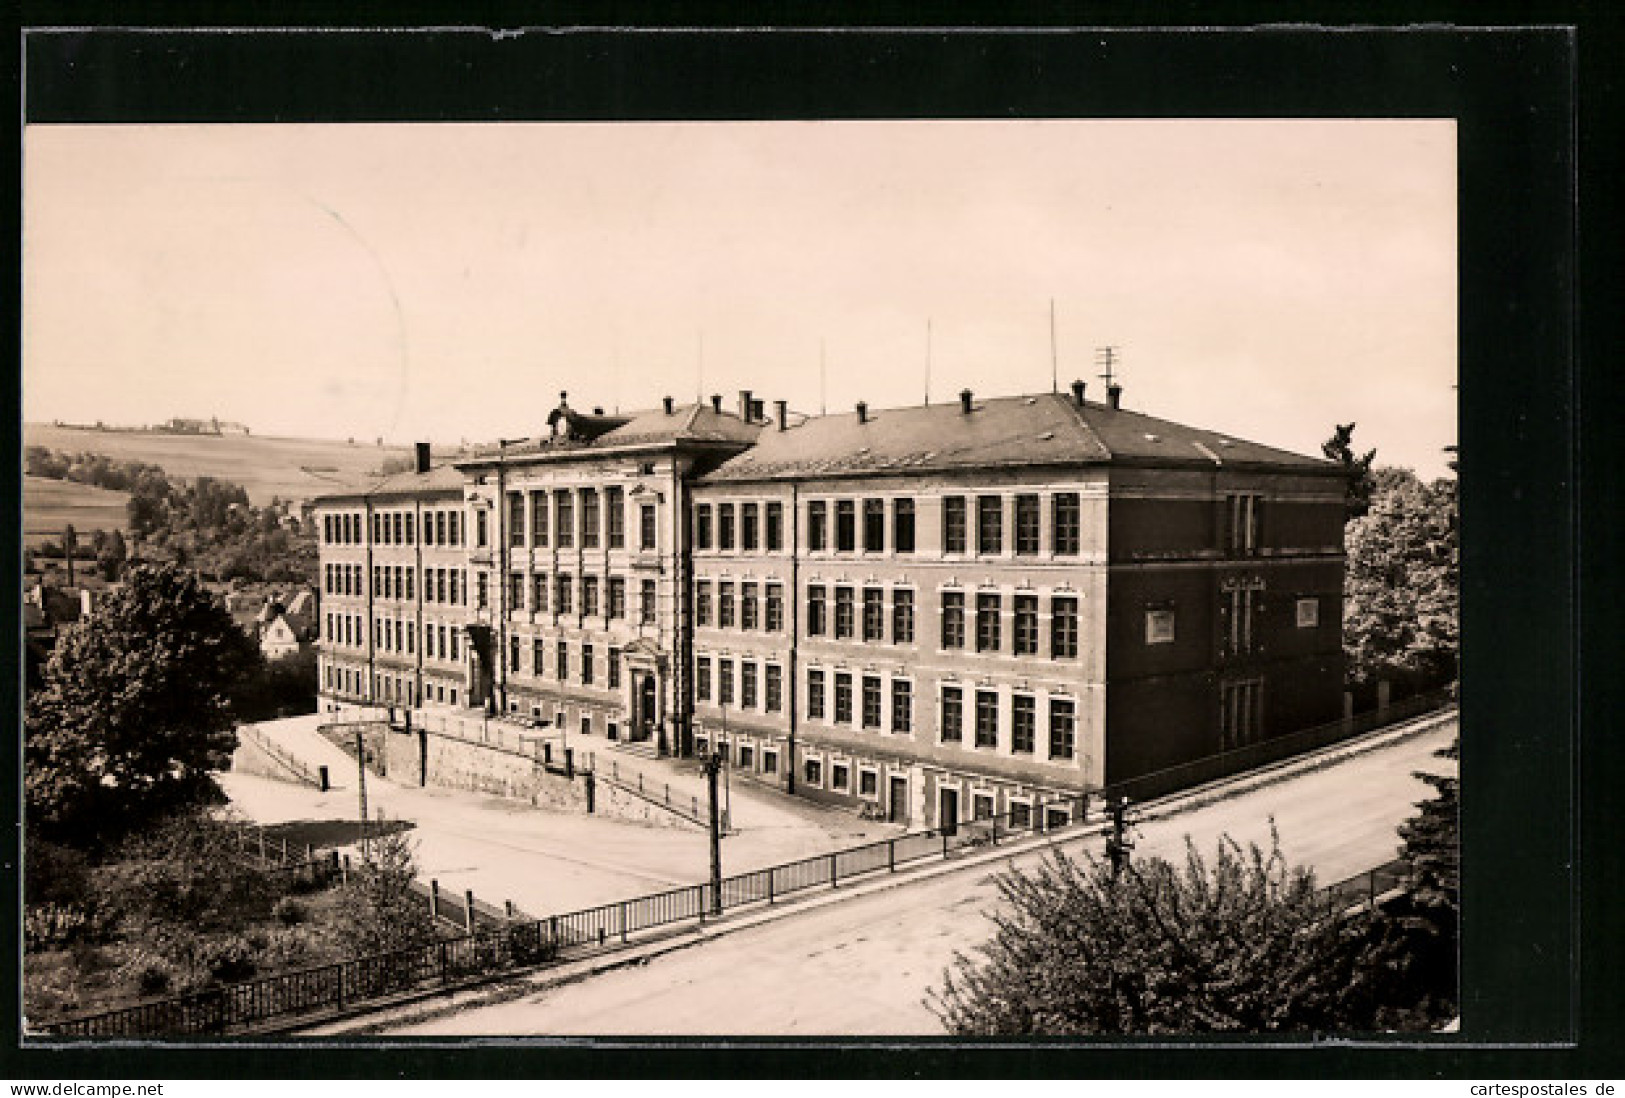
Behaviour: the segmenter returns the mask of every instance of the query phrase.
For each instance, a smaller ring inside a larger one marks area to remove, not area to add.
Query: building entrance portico
[[[636,743],[658,738],[664,747],[666,659],[653,643],[640,639],[625,650],[626,684],[625,706],[628,717],[627,739]]]

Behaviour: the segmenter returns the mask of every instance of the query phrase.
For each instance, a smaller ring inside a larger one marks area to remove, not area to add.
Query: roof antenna
[[[1104,368],[1104,372],[1096,376],[1102,377],[1110,387],[1114,379],[1113,367],[1119,360],[1118,347],[1108,345],[1097,348],[1096,353],[1096,363]]]
[[[820,392],[820,415],[827,415],[825,340],[821,336],[820,343],[820,370],[819,374]]]
[[[1050,300],[1050,333],[1052,368],[1052,393],[1058,392],[1058,372],[1055,314],[1055,304],[1053,296]]]
[[[928,407],[930,403],[930,383],[932,340],[932,322],[929,316],[927,322],[924,391],[924,404]]]

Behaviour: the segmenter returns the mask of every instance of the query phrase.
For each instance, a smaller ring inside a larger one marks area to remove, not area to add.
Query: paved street
[[[984,866],[881,890],[791,914],[575,983],[534,991],[500,1004],[470,1008],[388,1031],[399,1035],[523,1035],[930,1034],[940,1029],[922,999],[958,950],[969,950],[988,937],[989,925],[982,913],[995,903],[990,867]],[[1456,763],[1432,755],[1456,736],[1455,719],[1432,730],[1300,776],[1141,826],[1136,855],[1181,856],[1187,834],[1209,853],[1215,837],[1226,832],[1239,840],[1267,842],[1270,817],[1276,821],[1288,859],[1313,866],[1327,884],[1390,860],[1399,845],[1395,829],[1431,791],[1413,771],[1453,772]],[[1070,852],[1099,847],[1099,839],[1076,839],[1062,844]],[[1016,860],[1029,865],[1041,854],[1029,852]]]
[[[374,815],[381,808],[390,820],[412,821],[421,875],[454,895],[471,888],[481,899],[498,904],[507,899],[534,915],[565,912],[703,880],[710,870],[706,833],[691,827],[669,828],[541,810],[503,798],[428,786],[402,785],[368,774],[368,802]],[[734,781],[730,794],[737,831],[723,841],[724,873],[734,873],[885,837],[899,829],[785,798],[744,781]],[[258,727],[278,745],[313,768],[326,764],[338,787],[328,792],[245,774],[226,773],[218,777],[236,809],[262,825],[299,821],[355,821],[358,807],[355,761],[315,731],[322,718],[313,715],[263,723]],[[621,764],[642,767],[651,782],[664,774],[665,763],[633,758]],[[590,741],[607,769],[602,741]]]

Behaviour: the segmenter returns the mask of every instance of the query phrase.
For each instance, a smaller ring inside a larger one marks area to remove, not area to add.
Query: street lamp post
[[[711,914],[719,917],[722,913],[721,888],[720,829],[718,805],[718,786],[717,777],[722,765],[722,752],[714,750],[704,763],[704,772],[707,779],[708,791],[711,882]]]

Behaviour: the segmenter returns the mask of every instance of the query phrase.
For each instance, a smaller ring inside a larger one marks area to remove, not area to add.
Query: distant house
[[[283,614],[279,614],[261,628],[259,636],[260,649],[267,660],[277,660],[297,655],[304,646],[296,632]]]
[[[310,590],[300,590],[288,602],[283,615],[289,625],[301,641],[314,640],[319,618],[316,594]]]

